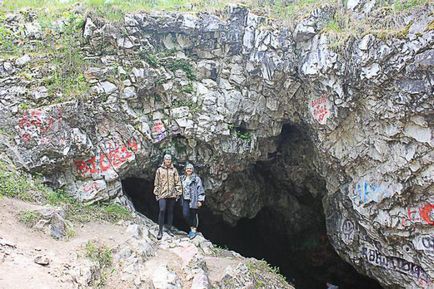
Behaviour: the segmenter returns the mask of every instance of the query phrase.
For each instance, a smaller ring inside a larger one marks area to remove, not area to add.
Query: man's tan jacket
[[[164,198],[176,198],[182,195],[182,187],[177,169],[171,164],[168,168],[163,164],[157,169],[154,184],[154,192],[157,200]]]

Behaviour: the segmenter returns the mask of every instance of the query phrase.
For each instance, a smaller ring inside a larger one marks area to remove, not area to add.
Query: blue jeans
[[[182,203],[183,207],[183,215],[185,219],[191,227],[197,228],[199,224],[198,211],[198,209],[194,209],[190,208],[190,201],[184,199]]]

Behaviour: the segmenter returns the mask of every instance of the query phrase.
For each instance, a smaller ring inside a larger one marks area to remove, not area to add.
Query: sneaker
[[[191,240],[192,239],[193,233],[194,232],[190,230],[188,234],[188,236]]]
[[[194,239],[197,235],[197,233],[192,231],[189,233],[189,238],[192,239]]]
[[[163,232],[161,231],[160,230],[157,236],[157,240],[161,240],[162,238]]]

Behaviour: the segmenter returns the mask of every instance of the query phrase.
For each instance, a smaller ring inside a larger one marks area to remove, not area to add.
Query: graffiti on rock
[[[94,156],[86,160],[75,160],[74,162],[76,169],[81,176],[86,177],[90,176],[94,174],[101,174],[110,170],[117,169],[123,164],[134,159],[135,157],[134,153],[138,151],[138,145],[137,141],[133,137],[125,144],[120,145],[112,140],[102,143],[96,152]]]
[[[343,239],[344,243],[349,244],[354,240],[355,230],[355,226],[353,222],[349,219],[344,219],[341,226],[341,231],[342,241]]]
[[[45,144],[49,142],[49,138],[47,138],[47,134],[54,132],[58,132],[62,130],[62,126],[63,122],[62,117],[62,112],[61,108],[57,108],[50,111],[46,111],[38,109],[30,109],[24,112],[23,116],[18,120],[18,133],[20,138],[24,143],[28,143],[32,140],[34,140],[39,144]]]
[[[425,251],[434,252],[434,235],[420,235],[413,239],[413,243],[416,249]]]
[[[354,185],[353,195],[351,196],[353,201],[358,205],[369,204],[367,203],[373,202],[377,203],[382,201],[384,199],[392,196],[396,191],[400,190],[400,185],[394,185],[384,182],[380,183],[371,181],[361,180]]]
[[[327,120],[331,115],[331,103],[328,99],[327,97],[321,97],[311,101],[309,104],[309,109],[314,119],[318,121],[321,124],[325,124]]]
[[[155,121],[154,122],[151,131],[152,136],[154,144],[155,143],[157,143],[163,140],[167,137],[167,132],[164,123],[163,124],[162,120],[157,120]]]
[[[432,203],[426,203],[426,204],[419,206],[421,207],[413,208],[407,208],[406,211],[405,215],[402,219],[402,226],[406,226],[410,224],[421,223],[430,225],[434,225],[434,204]]]
[[[79,189],[79,199],[82,201],[87,201],[94,200],[96,199],[96,195],[103,191],[107,188],[107,186],[104,180],[97,180],[95,181],[87,182],[82,185]]]
[[[387,256],[383,254],[376,249],[368,245],[362,245],[361,248],[361,257],[369,263],[376,266],[379,266],[385,269],[399,272],[403,273],[423,282],[431,282],[430,277],[422,267],[418,265],[401,258],[392,256]]]

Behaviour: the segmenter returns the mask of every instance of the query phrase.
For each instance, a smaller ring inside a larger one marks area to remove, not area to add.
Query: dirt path
[[[102,222],[91,222],[83,224],[73,224],[75,236],[68,240],[55,240],[48,234],[28,227],[19,221],[20,212],[38,210],[45,207],[14,199],[2,198],[0,202],[0,289],[59,289],[96,288],[97,281],[105,280],[104,286],[97,287],[106,289],[149,288],[165,288],[170,284],[177,284],[174,288],[206,288],[214,286],[227,276],[227,272],[232,271],[247,260],[237,254],[225,250],[223,254],[215,253],[221,251],[200,235],[191,241],[183,232],[171,237],[165,234],[160,242],[156,240],[157,225],[146,219],[137,219],[138,223],[128,221],[117,224]],[[101,269],[101,263],[89,260],[86,256],[85,246],[92,239],[111,249],[113,264],[107,269]],[[35,262],[36,257],[48,260],[48,265],[41,265]],[[235,273],[238,279],[244,278],[243,273]],[[244,281],[250,284],[253,281]]]
[[[124,228],[113,224],[91,222],[83,225],[75,225],[74,228],[76,234],[71,240],[61,241],[56,240],[47,235],[42,232],[30,229],[19,221],[19,213],[25,211],[39,209],[44,207],[13,199],[3,198],[0,201],[0,242],[7,243],[10,245],[0,246],[0,289],[15,289],[68,288],[75,288],[62,279],[62,272],[74,263],[83,253],[85,244],[90,240],[98,239],[103,241],[108,246],[115,246],[123,241],[127,238]],[[46,266],[35,264],[34,259],[38,256],[47,257],[50,263]]]

